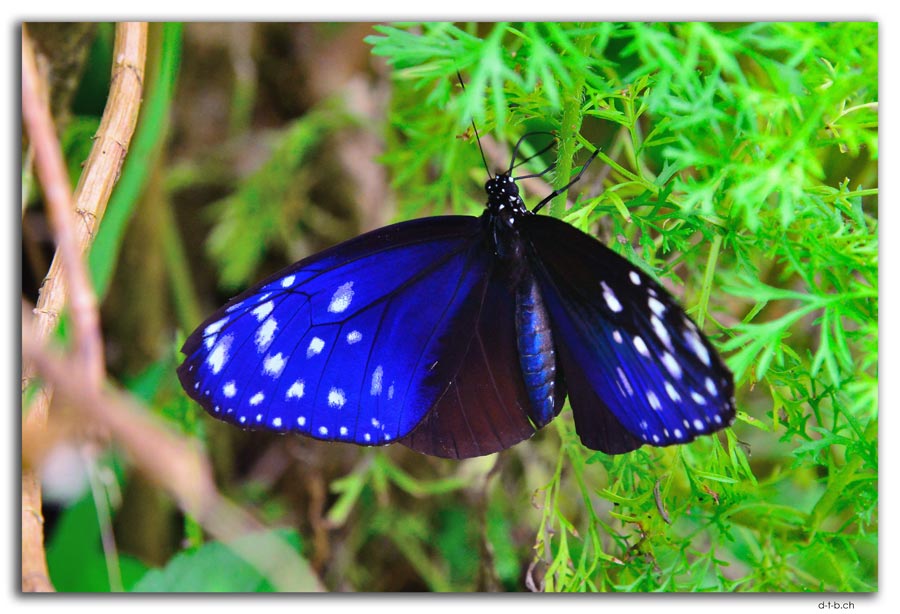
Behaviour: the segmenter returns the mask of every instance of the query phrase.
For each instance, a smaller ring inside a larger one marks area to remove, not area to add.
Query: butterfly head
[[[488,197],[487,207],[492,214],[506,220],[513,220],[518,216],[529,213],[519,192],[515,179],[508,173],[499,173],[489,179],[484,186]]]

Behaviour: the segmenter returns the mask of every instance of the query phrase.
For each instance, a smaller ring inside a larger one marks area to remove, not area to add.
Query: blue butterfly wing
[[[609,453],[627,452],[645,443],[660,446],[684,443],[729,425],[735,416],[733,377],[712,346],[667,291],[654,280],[590,236],[557,219],[547,216],[530,216],[524,219],[523,232],[530,246],[528,259],[538,280],[550,318],[578,434],[585,446]]]
[[[258,428],[367,445],[388,444],[411,433],[457,378],[472,340],[478,317],[492,270],[479,218],[447,215],[397,224],[368,233],[294,264],[232,300],[200,326],[186,341],[182,351],[187,357],[177,372],[185,390],[213,416],[246,428]]]

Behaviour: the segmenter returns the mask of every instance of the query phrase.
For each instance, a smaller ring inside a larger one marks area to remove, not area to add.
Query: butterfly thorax
[[[511,227],[514,226],[517,218],[531,213],[527,208],[520,194],[515,179],[507,173],[500,173],[489,179],[485,185],[485,190],[488,196],[487,208],[494,215]]]
[[[520,194],[515,180],[507,173],[499,173],[486,182],[485,188],[488,198],[484,215],[493,244],[493,251],[502,260],[516,269],[520,265],[523,257],[521,241],[519,234],[519,221],[525,216],[533,215],[527,208]],[[519,277],[514,273],[511,277]]]

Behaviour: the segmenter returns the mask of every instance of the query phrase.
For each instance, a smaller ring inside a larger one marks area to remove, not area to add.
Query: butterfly
[[[656,280],[591,236],[554,217],[537,214],[544,205],[578,181],[598,152],[594,152],[569,184],[549,195],[529,211],[512,176],[521,139],[508,169],[488,176],[486,209],[479,217],[459,215],[429,217],[394,224],[369,232],[293,264],[232,299],[200,325],[185,341],[178,376],[186,392],[214,417],[243,428],[302,434],[316,439],[375,446],[397,442],[424,454],[458,459],[495,453],[530,437],[559,414],[568,396],[578,437],[587,448],[617,455],[645,445],[662,446],[684,443],[722,429],[735,420],[733,377],[709,341],[674,299]]]

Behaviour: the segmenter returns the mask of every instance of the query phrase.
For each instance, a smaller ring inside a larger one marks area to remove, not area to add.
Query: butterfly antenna
[[[489,177],[492,178],[492,175],[488,166],[482,146],[481,146],[479,134],[476,126],[474,120],[472,120],[472,125],[476,138],[478,146],[483,162],[485,168],[487,172]]]
[[[478,146],[483,162],[485,168],[489,178],[493,178],[489,167],[480,141],[480,137],[474,119],[472,119],[471,122],[474,132]],[[464,92],[465,90],[465,85],[462,79],[459,71],[457,71],[458,80]]]

